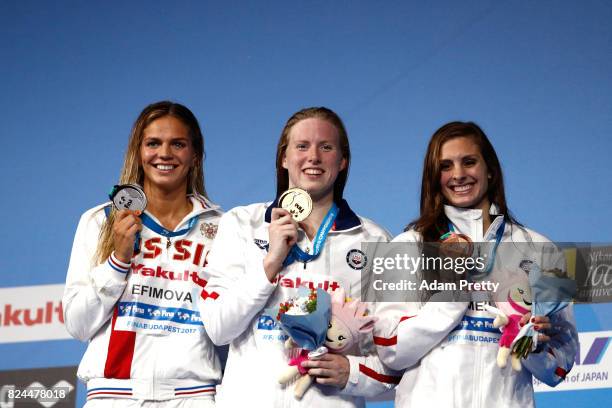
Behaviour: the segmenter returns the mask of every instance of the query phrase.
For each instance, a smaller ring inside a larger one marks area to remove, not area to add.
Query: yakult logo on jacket
[[[335,290],[342,286],[335,280],[324,280],[320,282],[316,283],[314,281],[304,280],[298,276],[294,279],[290,277],[286,277],[285,275],[280,274],[273,280],[273,284],[278,282],[279,286],[289,288],[295,288],[304,287],[312,289],[320,288],[326,291],[330,292]]]
[[[131,273],[135,275],[139,274],[143,276],[176,281],[192,281],[199,286],[204,287],[208,282],[204,279],[199,277],[198,272],[185,270],[181,272],[178,272],[165,269],[158,265],[155,269],[147,267],[143,264],[139,264],[131,263]]]

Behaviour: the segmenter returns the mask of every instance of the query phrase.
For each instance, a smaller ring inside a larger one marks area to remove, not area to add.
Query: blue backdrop
[[[106,193],[117,180],[131,124],[144,105],[160,99],[172,99],[188,105],[200,119],[206,140],[206,185],[212,199],[227,209],[237,205],[270,199],[274,193],[274,152],[281,128],[290,114],[304,106],[325,105],[337,111],[346,122],[354,156],[346,194],[355,210],[397,233],[417,214],[420,173],[427,140],[434,130],[450,120],[474,120],[484,128],[497,150],[505,171],[510,208],[521,222],[557,241],[610,241],[612,197],[611,185],[612,71],[612,3],[605,1],[442,1],[427,5],[404,1],[212,2],[190,1],[110,1],[103,4],[67,0],[52,2],[27,0],[1,3],[0,22],[2,139],[5,149],[0,165],[4,197],[0,204],[4,216],[0,244],[0,268],[5,287],[63,282],[76,223],[81,212],[105,200]],[[0,369],[77,364],[85,346],[74,341],[54,341],[46,343],[0,344]],[[540,405],[598,406],[609,402],[610,389],[538,394]],[[581,330],[611,330],[610,305],[576,307],[578,325]]]

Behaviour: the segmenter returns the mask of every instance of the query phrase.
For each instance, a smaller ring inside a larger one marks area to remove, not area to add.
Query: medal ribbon
[[[481,271],[475,268],[479,273],[487,275],[491,271],[493,266],[495,262],[496,252],[501,241],[505,228],[505,220],[504,218],[496,233],[496,240],[492,250],[490,256],[489,260],[484,270]],[[449,220],[448,226],[451,233],[455,231],[453,224]]]
[[[190,219],[187,227],[177,231],[170,231],[160,225],[153,219],[145,213],[143,212],[140,217],[144,226],[157,233],[167,238],[168,242],[172,237],[180,236],[186,234],[193,228],[199,218],[198,214]],[[135,244],[140,242],[140,234],[137,234],[137,238]]]
[[[295,243],[283,263],[283,267],[285,267],[296,261],[304,262],[308,262],[317,257],[320,253],[325,242],[327,236],[338,214],[339,210],[336,204],[332,202],[332,205],[322,222],[315,236],[315,239],[313,245],[313,253],[309,254],[300,249]]]
[[[166,237],[169,241],[170,238],[186,234],[194,227],[197,221],[199,216],[195,216],[190,219],[187,227],[178,231],[170,231],[164,228],[155,221],[149,216],[143,212],[140,216],[143,223],[146,227],[159,234]],[[137,232],[134,244],[134,251],[138,250],[140,246],[140,232]],[[110,215],[111,207],[107,205],[104,210],[107,217]]]

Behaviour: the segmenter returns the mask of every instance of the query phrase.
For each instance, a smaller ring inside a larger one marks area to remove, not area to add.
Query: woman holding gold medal
[[[63,301],[66,328],[76,339],[90,342],[78,370],[78,377],[87,383],[87,407],[191,407],[214,406],[215,385],[221,379],[221,367],[213,345],[205,332],[196,303],[206,282],[203,269],[222,212],[207,199],[203,180],[203,139],[197,119],[185,106],[170,102],[159,102],[148,106],[141,112],[132,129],[119,185],[111,193],[112,204],[106,203],[90,209],[81,217],[74,240]]]
[[[380,304],[377,312],[381,318],[374,336],[378,351],[385,364],[396,369],[407,369],[396,391],[396,407],[411,407],[427,405],[450,407],[527,407],[534,406],[532,376],[552,386],[561,382],[572,367],[578,344],[571,306],[551,315],[531,317],[525,308],[518,308],[523,315],[520,327],[531,321],[535,326],[539,347],[525,358],[512,359],[512,364],[506,362],[510,348],[500,349],[504,345],[487,293],[469,292],[471,301],[455,302],[435,301],[440,294],[431,291],[421,298],[426,302]],[[510,214],[506,203],[502,171],[495,150],[482,130],[475,123],[451,122],[438,129],[431,138],[424,162],[419,219],[410,224],[408,230],[397,237],[392,242],[414,243],[440,243],[438,256],[450,256],[445,247],[460,253],[462,248],[471,255],[475,246],[484,248],[482,256],[487,262],[483,268],[470,270],[467,279],[475,281],[492,280],[503,283],[516,279],[518,289],[529,288],[528,277],[536,266],[542,270],[565,269],[563,255],[558,252],[528,252],[526,248],[536,248],[537,243],[550,244],[545,237],[518,224]],[[432,279],[432,271],[424,271],[421,277],[426,280]]]
[[[323,107],[304,109],[296,113],[287,121],[279,140],[276,157],[277,175],[277,199],[271,203],[261,203],[233,209],[222,217],[208,267],[211,278],[203,293],[202,314],[210,337],[217,345],[230,344],[228,360],[218,399],[219,406],[230,407],[250,405],[260,407],[353,407],[365,405],[362,396],[377,394],[390,388],[396,380],[382,372],[383,368],[366,336],[349,356],[327,353],[318,360],[305,361],[302,365],[315,380],[318,385],[309,388],[302,397],[294,397],[293,384],[286,386],[279,384],[279,375],[286,370],[288,362],[300,353],[300,349],[286,349],[284,344],[287,337],[267,310],[295,296],[299,287],[320,288],[330,292],[342,287],[351,298],[360,298],[361,270],[366,262],[361,251],[361,242],[386,241],[388,237],[385,231],[370,221],[355,214],[343,198],[350,160],[350,150],[347,134],[341,119],[332,111]]]

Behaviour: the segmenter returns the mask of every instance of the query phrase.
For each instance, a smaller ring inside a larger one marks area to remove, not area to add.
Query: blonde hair
[[[187,190],[188,194],[195,194],[208,198],[206,193],[203,172],[203,161],[205,156],[204,147],[204,139],[197,118],[188,108],[183,105],[167,101],[161,101],[149,105],[141,112],[134,124],[130,134],[127,151],[125,156],[124,163],[118,184],[134,183],[142,186],[144,181],[144,174],[140,158],[140,149],[144,136],[144,131],[153,121],[166,116],[171,116],[181,121],[189,130],[189,134],[196,159],[189,171]],[[114,249],[112,230],[116,210],[111,206],[111,210],[101,229],[97,249],[94,258],[97,263],[102,263],[108,258]]]

